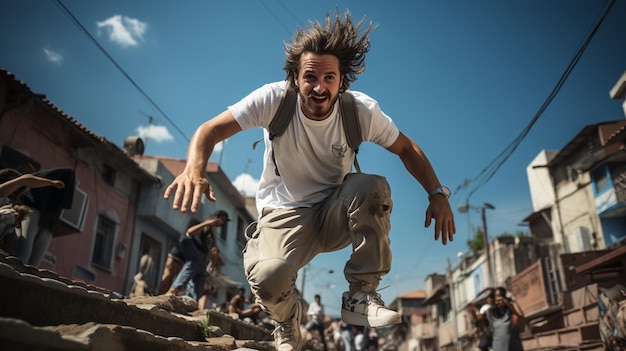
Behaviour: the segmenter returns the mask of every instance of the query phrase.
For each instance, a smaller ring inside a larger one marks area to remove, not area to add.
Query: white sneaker
[[[281,351],[301,351],[302,347],[302,340],[300,328],[300,323],[302,312],[302,308],[299,300],[296,304],[295,313],[291,320],[280,323],[276,323],[276,328],[272,333],[274,337],[276,350]]]
[[[375,292],[368,293],[360,291],[349,297],[349,292],[343,292],[342,315],[342,319],[345,323],[353,325],[373,327],[377,327],[389,325],[400,324],[402,320],[398,312],[386,308],[379,294]]]

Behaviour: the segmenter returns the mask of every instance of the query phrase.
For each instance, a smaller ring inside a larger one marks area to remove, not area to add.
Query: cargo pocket
[[[245,230],[246,244],[242,251],[243,256],[244,270],[247,276],[249,272],[249,268],[257,261],[258,253],[257,246],[258,248],[258,240],[252,240],[258,238],[259,234],[259,230],[257,230],[257,221],[256,221],[249,224]]]
[[[245,230],[245,235],[248,241],[253,238],[259,237],[257,236],[260,234],[256,233],[257,229],[257,221],[253,221],[255,222],[250,223]]]

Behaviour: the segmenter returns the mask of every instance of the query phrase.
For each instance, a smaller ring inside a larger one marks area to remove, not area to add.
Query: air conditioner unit
[[[83,224],[87,208],[88,202],[88,195],[83,191],[76,187],[74,193],[72,205],[72,209],[63,209],[60,216],[60,220],[72,227],[80,231],[83,229]]]

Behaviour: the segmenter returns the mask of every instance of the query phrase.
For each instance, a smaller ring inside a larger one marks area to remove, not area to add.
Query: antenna
[[[144,149],[147,145],[147,141],[148,143],[149,136],[154,118],[154,117],[145,113],[141,111],[139,111],[143,116],[147,118],[148,122],[148,134],[143,137],[144,141]]]

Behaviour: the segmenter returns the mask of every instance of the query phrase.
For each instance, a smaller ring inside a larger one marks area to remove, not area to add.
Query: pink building
[[[47,254],[39,268],[54,270],[58,275],[77,280],[122,293],[127,290],[126,273],[131,266],[128,251],[133,240],[138,194],[141,187],[158,186],[158,178],[145,171],[121,149],[108,140],[91,132],[76,120],[56,107],[43,96],[33,93],[29,87],[9,72],[0,67],[0,168],[14,168],[26,173],[42,169],[64,167],[74,169],[76,176],[76,185],[72,209],[63,212]]]

